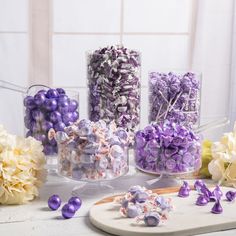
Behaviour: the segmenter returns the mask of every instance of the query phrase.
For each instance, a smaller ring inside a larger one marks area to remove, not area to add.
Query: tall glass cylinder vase
[[[199,126],[200,122],[200,115],[201,75],[196,73],[190,72],[183,72],[185,73],[177,72],[162,73],[156,72],[150,72],[149,75],[149,122],[155,122],[159,123],[167,120],[181,124],[187,127],[195,128]]]
[[[102,119],[107,123],[114,121],[118,127],[124,128],[132,133],[138,129],[140,121],[140,73],[141,65],[139,52],[128,49],[122,46],[110,46],[93,51],[95,52],[88,53],[87,57],[88,61],[88,76],[89,98],[89,116],[90,120],[95,121]]]
[[[57,157],[56,155],[58,151],[57,143],[55,139],[48,139],[48,130],[53,129],[56,131],[64,131],[64,128],[70,125],[74,122],[79,118],[78,107],[78,93],[74,91],[66,91],[61,88],[54,89],[46,86],[40,85],[34,85],[28,88],[26,95],[24,95],[24,121],[26,132],[26,137],[31,136],[38,140],[42,142],[44,148],[44,152],[47,158],[47,167],[50,172],[54,172],[57,168]]]

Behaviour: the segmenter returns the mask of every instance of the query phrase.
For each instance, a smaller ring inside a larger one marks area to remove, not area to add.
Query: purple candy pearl
[[[64,131],[64,130],[66,126],[63,122],[59,121],[61,122],[59,122],[54,125],[54,129],[57,131]]]
[[[35,107],[36,105],[33,97],[31,96],[27,96],[24,100],[24,106],[30,109],[36,108]]]
[[[65,124],[66,125],[67,125],[71,122],[73,121],[73,114],[71,112],[67,112],[69,113],[64,114],[62,118],[62,119]]]
[[[79,117],[79,113],[76,111],[74,112],[72,112],[72,118],[73,122],[77,121]]]
[[[35,109],[32,111],[32,116],[35,121],[42,121],[44,118],[44,113],[42,111]]]
[[[71,197],[68,202],[68,203],[73,205],[74,206],[76,211],[79,210],[82,204],[82,200],[78,197]]]
[[[34,97],[34,101],[37,106],[41,106],[45,101],[46,99],[46,97],[44,93],[37,93]]]
[[[50,115],[50,121],[54,123],[56,123],[60,121],[62,121],[62,117],[60,112],[57,111],[53,111]]]
[[[49,197],[48,202],[48,207],[52,210],[56,210],[60,207],[61,203],[61,200],[59,196],[57,195],[51,195],[53,196]]]
[[[46,99],[44,103],[44,107],[49,111],[53,111],[56,110],[57,106],[57,101],[54,99]]]
[[[64,94],[66,93],[64,89],[60,88],[58,88],[56,89],[59,95]]]
[[[52,123],[48,121],[44,121],[43,123],[42,121],[42,129],[44,132],[48,132],[52,127],[53,129],[53,124]]]
[[[77,110],[76,109],[78,108],[78,102],[76,100],[72,99],[71,99],[69,103],[69,112],[73,112]]]
[[[62,209],[62,215],[65,219],[69,219],[73,217],[74,216],[76,211],[74,205],[68,203],[64,205]]]
[[[49,89],[47,92],[46,96],[48,97],[46,98],[58,98],[59,94],[57,90],[55,89]]]

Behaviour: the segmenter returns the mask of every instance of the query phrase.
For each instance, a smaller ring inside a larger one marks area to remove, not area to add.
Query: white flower
[[[212,176],[212,179],[216,181],[222,180],[221,179],[223,176],[225,169],[224,165],[224,161],[221,159],[213,159],[209,164],[208,166],[209,172]]]
[[[45,180],[46,172],[44,168],[45,161],[45,157],[43,153],[43,149],[42,144],[38,141],[30,137],[28,138],[23,138],[12,135],[6,132],[2,131],[2,127],[0,127],[0,204],[21,204],[33,199],[38,195],[38,188],[42,183]]]

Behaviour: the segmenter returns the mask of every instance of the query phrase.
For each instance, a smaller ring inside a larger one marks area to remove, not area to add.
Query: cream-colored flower
[[[228,132],[230,133],[225,133],[221,139],[220,141],[229,151],[236,150],[236,139],[233,132]]]
[[[226,145],[223,144],[219,142],[214,142],[212,145],[211,149],[213,158],[218,158],[216,155],[219,153],[224,153],[227,149]]]
[[[21,204],[34,199],[38,194],[38,188],[42,183],[45,180],[46,172],[44,168],[45,161],[45,157],[43,153],[43,148],[41,143],[33,138],[22,138],[17,136],[2,132],[0,127],[0,204]]]
[[[225,169],[224,165],[224,161],[221,159],[213,159],[209,164],[208,166],[209,172],[212,176],[212,179],[216,181],[218,181],[222,179]]]

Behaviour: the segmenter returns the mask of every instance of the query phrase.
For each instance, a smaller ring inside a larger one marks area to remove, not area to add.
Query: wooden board
[[[95,204],[90,210],[89,217],[92,224],[102,230],[115,235],[125,236],[168,235],[180,236],[188,235],[192,235],[211,232],[236,228],[236,202],[227,202],[224,197],[221,202],[224,212],[221,214],[212,214],[210,211],[214,204],[212,201],[207,206],[199,206],[195,205],[196,200],[198,195],[196,191],[191,191],[189,198],[181,198],[177,196],[178,188],[174,187],[173,188],[161,189],[155,189],[154,192],[165,195],[172,198],[175,207],[174,211],[170,213],[170,218],[164,223],[157,227],[146,227],[143,222],[138,223],[133,219],[122,217],[119,212],[119,205],[113,202],[115,196],[110,197],[103,199]],[[235,189],[225,187],[220,187],[225,194],[227,191],[231,190],[235,191]]]

